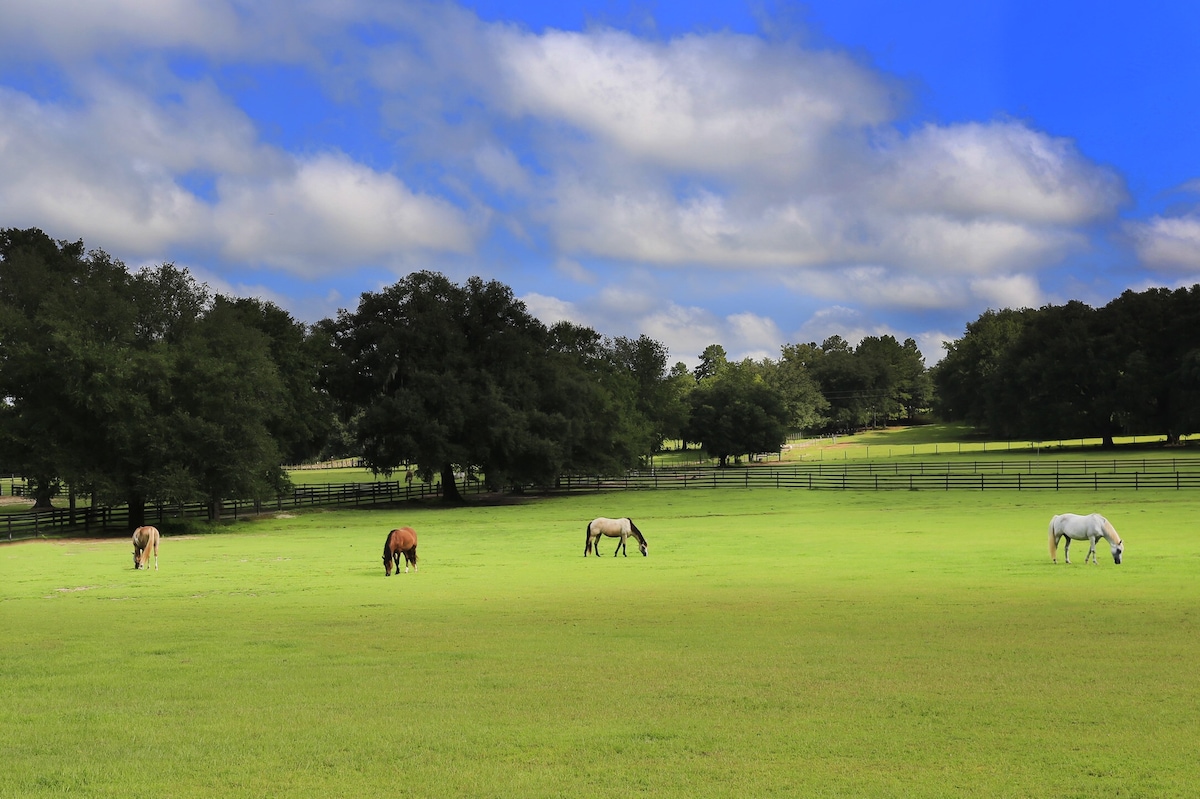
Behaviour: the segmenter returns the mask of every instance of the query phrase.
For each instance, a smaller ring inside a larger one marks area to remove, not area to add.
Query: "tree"
[[[1099,310],[1096,325],[1108,342],[1104,355],[1113,368],[1115,414],[1123,431],[1133,433],[1165,433],[1169,442],[1176,443],[1183,434],[1195,430],[1200,422],[1195,365],[1200,355],[1200,285],[1175,290],[1151,289],[1138,293],[1127,291]]]
[[[933,369],[931,375],[936,394],[935,411],[943,418],[950,421],[966,421],[979,426],[987,425],[987,420],[1000,417],[1002,409],[997,407],[996,398],[1004,378],[1001,365],[1008,350],[1014,343],[1033,311],[1008,309],[999,311],[988,310],[968,326],[962,339],[943,344],[947,354]]]
[[[1081,302],[1072,301],[1063,306],[1045,306],[1027,319],[1020,332],[1004,353],[998,372],[1004,380],[992,381],[996,402],[989,407],[988,429],[1006,437],[1041,440],[1060,437],[1101,436],[1112,437],[1111,377],[1107,374],[1108,360],[1098,356],[1099,343],[1094,334],[1095,311]]]
[[[709,455],[718,458],[723,468],[731,456],[778,450],[786,440],[789,415],[782,396],[759,375],[750,362],[728,365],[716,374],[702,381],[690,394],[692,412],[684,433],[685,441],[703,444]]]
[[[688,410],[681,381],[674,379],[667,369],[668,355],[666,346],[644,335],[635,340],[617,336],[612,342],[612,352],[614,364],[618,371],[631,375],[636,385],[635,408],[649,424],[649,437],[646,454],[659,453],[665,440],[680,438],[687,418]]]
[[[320,331],[310,330],[287,312],[272,303],[252,298],[232,298],[217,296],[217,308],[226,312],[232,322],[265,335],[268,355],[284,387],[277,404],[272,406],[266,424],[287,463],[300,463],[318,455],[332,434],[335,422],[332,403],[328,395],[318,386],[320,369],[327,351],[328,341]]]
[[[718,344],[712,344],[705,348],[700,357],[700,363],[693,371],[695,379],[699,382],[715,376],[728,365],[727,354],[723,347]]]
[[[473,278],[460,287],[436,272],[416,272],[378,293],[363,293],[356,312],[341,312],[335,322],[325,323],[338,356],[326,372],[325,383],[348,417],[358,412],[356,435],[368,466],[385,474],[402,465],[415,464],[426,479],[439,472],[447,500],[460,501],[455,472],[481,473],[489,487],[552,482],[560,472],[582,463],[627,464],[638,457],[637,442],[647,440],[636,415],[636,383],[629,374],[619,375],[595,331],[570,325],[557,326],[553,333],[540,324],[502,283]]]
[[[873,383],[875,379],[864,359],[857,357],[848,342],[835,334],[826,339],[819,348],[820,355],[813,360],[812,373],[829,405],[830,426],[835,430],[852,430],[866,426],[872,421],[872,409],[877,407]]]
[[[206,496],[217,509],[222,496],[253,498],[272,494],[285,484],[276,436],[301,428],[292,394],[305,395],[306,372],[298,371],[286,382],[273,355],[271,334],[294,326],[283,312],[252,301],[215,299],[185,271],[169,264],[130,275],[124,265],[100,251],[85,253],[82,243],[55,242],[39,230],[0,232],[0,389],[0,450],[10,465],[27,473],[45,502],[60,483],[101,503],[127,502],[131,526],[143,524],[147,501],[181,501]]]
[[[114,410],[124,408],[128,380],[138,372],[139,364],[129,356],[136,313],[128,292],[129,278],[124,266],[101,252],[86,253],[82,242],[55,242],[41,230],[0,230],[0,394],[4,399],[0,414],[0,451],[9,467],[22,471],[32,484],[37,508],[47,508],[64,481],[72,488],[85,485],[95,472],[94,461],[103,457],[103,424]]]
[[[811,344],[787,344],[782,347],[781,358],[765,375],[767,381],[781,394],[787,411],[789,427],[798,431],[809,430],[822,426],[826,421],[830,404],[825,398],[809,367],[812,362],[815,346]]]

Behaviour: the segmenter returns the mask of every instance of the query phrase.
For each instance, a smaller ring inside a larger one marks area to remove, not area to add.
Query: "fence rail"
[[[363,483],[306,485],[296,487],[289,493],[268,501],[228,500],[222,503],[221,514],[223,518],[324,506],[366,506],[424,499],[441,496],[440,484],[409,484],[402,481]],[[68,509],[56,509],[37,512],[16,512],[0,515],[0,536],[7,536],[8,540],[36,537],[50,530],[78,529],[87,532],[129,528],[129,511],[126,505]],[[207,503],[188,503],[184,504],[151,504],[146,507],[146,523],[160,524],[166,520],[188,518],[207,518],[211,509]],[[460,491],[478,493],[483,487],[474,484],[460,487]]]
[[[637,472],[615,477],[562,476],[553,488],[527,485],[527,489],[551,493],[581,493],[618,490],[662,490],[696,488],[759,488],[856,491],[974,491],[997,490],[1034,491],[1069,490],[1179,490],[1200,488],[1200,458],[992,462],[823,463],[724,469],[704,468],[674,468]],[[222,504],[221,516],[228,517],[324,506],[368,506],[440,497],[440,484],[393,482],[303,485],[270,501],[229,500]],[[48,530],[81,529],[87,532],[128,528],[129,514],[124,506],[0,514],[0,535],[12,539],[35,537]],[[146,522],[159,524],[168,519],[206,517],[210,510],[206,503],[153,505],[146,507]],[[470,482],[459,487],[463,493],[483,493],[481,483]]]

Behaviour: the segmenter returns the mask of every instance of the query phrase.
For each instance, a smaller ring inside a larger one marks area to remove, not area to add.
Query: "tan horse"
[[[1108,542],[1115,564],[1121,564],[1124,550],[1123,541],[1111,523],[1103,516],[1095,513],[1084,516],[1069,513],[1053,516],[1049,526],[1049,552],[1052,562],[1056,562],[1058,540],[1065,538],[1064,561],[1069,564],[1069,548],[1072,540],[1086,540],[1090,542],[1090,548],[1085,560],[1085,565],[1090,559],[1094,565],[1096,561],[1095,551],[1098,540],[1102,538]]]
[[[414,573],[417,569],[417,535],[411,527],[403,527],[390,531],[386,539],[383,554],[383,560],[385,567],[385,576],[390,576],[394,567],[397,574],[399,574],[400,560],[402,553],[405,559],[405,572],[406,574],[411,563]]]
[[[598,541],[601,536],[617,537],[621,539],[614,553],[614,557],[619,553],[624,553],[627,558],[625,550],[626,541],[631,535],[638,540],[641,553],[644,557],[648,555],[648,545],[642,533],[629,518],[615,519],[600,517],[590,522],[586,527],[585,550],[585,557],[593,550],[598,557]]]
[[[158,571],[158,560],[157,556],[160,534],[156,527],[150,526],[143,526],[135,529],[132,536],[134,565],[134,569],[148,568],[149,555],[152,548],[154,557],[154,569]]]

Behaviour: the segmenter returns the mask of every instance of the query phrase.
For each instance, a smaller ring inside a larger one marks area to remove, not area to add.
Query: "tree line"
[[[1182,435],[1195,431],[1200,421],[1200,285],[1172,290],[1157,287],[1140,292],[1126,291],[1100,309],[1076,301],[1034,309],[987,311],[967,327],[964,337],[947,345],[945,358],[931,371],[937,395],[936,411],[942,419],[967,421],[997,438],[1039,440],[1067,437],[1099,437],[1110,447],[1116,435],[1165,434],[1169,443],[1177,443]]]
[[[216,515],[224,498],[268,499],[288,485],[282,465],[331,456],[358,456],[380,474],[402,469],[440,480],[449,499],[458,496],[458,479],[479,479],[492,488],[551,484],[563,474],[613,474],[638,466],[672,439],[701,445],[724,465],[730,457],[779,449],[790,431],[856,428],[914,416],[932,402],[932,382],[914,342],[868,336],[855,348],[835,335],[824,342],[785,346],[779,359],[729,361],[720,345],[709,346],[695,369],[669,364],[667,348],[650,338],[605,337],[588,327],[564,321],[546,327],[502,283],[474,277],[460,285],[435,272],[415,271],[381,291],[363,293],[356,308],[308,326],[270,302],[217,294],[171,263],[131,273],[120,261],[78,242],[56,241],[38,229],[0,229],[0,464],[27,477],[40,508],[62,494],[103,504],[128,503],[131,523],[141,522],[147,502],[209,502]]]

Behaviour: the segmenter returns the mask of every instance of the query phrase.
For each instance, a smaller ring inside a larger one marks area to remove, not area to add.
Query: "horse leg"
[[[1097,539],[1091,537],[1090,542],[1090,546],[1089,550],[1088,555],[1085,559],[1085,565],[1088,561],[1089,556],[1092,563],[1095,564],[1097,563],[1095,553]]]
[[[620,540],[614,553],[614,558],[624,549],[626,540],[624,536],[621,536]]]

